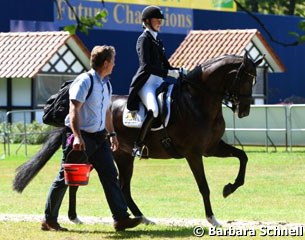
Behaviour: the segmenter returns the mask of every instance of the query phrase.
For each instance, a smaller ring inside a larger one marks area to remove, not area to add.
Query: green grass
[[[204,162],[207,178],[210,188],[212,206],[216,217],[219,221],[236,220],[283,221],[305,223],[304,205],[305,193],[305,150],[301,149],[291,152],[286,152],[282,149],[278,149],[278,152],[265,152],[264,148],[252,147],[245,148],[249,158],[245,184],[232,195],[225,199],[222,196],[223,186],[229,182],[233,182],[237,174],[239,163],[237,159],[231,158],[204,158]],[[156,159],[144,160],[135,160],[135,168],[132,183],[132,191],[134,199],[146,217],[161,218],[181,218],[204,219],[205,215],[202,200],[191,172],[185,160],[160,160]],[[43,218],[44,205],[50,185],[59,168],[61,153],[57,152],[54,156],[29,185],[21,195],[12,190],[12,181],[14,177],[15,168],[29,159],[19,152],[17,156],[13,150],[11,155],[0,161],[1,176],[0,191],[0,213],[31,214],[40,214]],[[141,226],[135,230],[124,233],[114,233],[112,227],[107,225],[89,225],[79,226],[71,225],[72,233],[46,233],[38,231],[39,223],[23,223],[3,222],[0,225],[0,239],[29,239],[49,239],[58,235],[62,239],[139,238],[147,239],[152,238],[161,239],[192,238],[192,228],[160,226]],[[79,188],[77,199],[77,207],[79,216],[111,217],[111,215],[96,173],[93,171],[90,177],[89,186]],[[67,216],[67,194],[62,205],[60,215]],[[28,148],[30,156],[36,152],[39,146],[32,146]],[[10,238],[5,234],[14,232],[20,234],[14,238]],[[24,238],[25,231],[30,233]]]

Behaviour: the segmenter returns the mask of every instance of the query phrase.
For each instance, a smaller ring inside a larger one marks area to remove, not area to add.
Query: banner
[[[155,5],[159,6],[180,8],[195,9],[210,10],[231,11],[236,11],[236,5],[234,1],[232,0],[105,0],[105,2],[106,6],[108,2],[117,3],[135,4],[146,5]],[[101,0],[86,0],[88,1],[101,2]]]
[[[141,13],[144,7],[144,5],[119,3],[115,3],[105,2],[105,8],[108,13],[107,19],[103,23],[103,27],[99,29],[125,31],[143,31],[142,26]],[[167,33],[186,34],[193,29],[193,11],[190,9],[181,8],[161,7],[165,18],[162,25],[161,32]],[[75,13],[80,17],[94,17],[95,14],[103,8],[101,1],[69,0]],[[55,6],[55,25],[58,27],[62,27],[76,24],[75,16],[73,12],[66,4],[64,0],[57,0],[57,6]]]

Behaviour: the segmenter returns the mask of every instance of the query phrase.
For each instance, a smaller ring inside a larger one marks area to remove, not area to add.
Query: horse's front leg
[[[146,218],[142,213],[135,202],[134,201],[131,194],[131,180],[133,173],[133,169],[134,157],[132,157],[130,153],[126,153],[120,150],[117,150],[114,154],[115,159],[117,167],[118,167],[119,175],[119,182],[127,204],[130,210],[135,217],[141,217],[144,224],[155,224],[154,222]]]
[[[214,226],[220,226],[220,225],[214,216],[211,205],[210,198],[210,192],[208,184],[206,178],[203,165],[202,156],[198,155],[193,155],[186,158],[193,174],[197,183],[198,187],[203,199],[205,209],[206,217],[209,223],[210,223]]]
[[[244,184],[245,179],[246,169],[248,158],[246,154],[243,150],[239,149],[236,148],[228,144],[221,140],[219,143],[216,154],[214,155],[217,157],[235,157],[239,159],[240,163],[239,171],[234,183],[228,183],[228,184],[224,186],[223,192],[223,196],[226,197],[233,193],[236,189]]]

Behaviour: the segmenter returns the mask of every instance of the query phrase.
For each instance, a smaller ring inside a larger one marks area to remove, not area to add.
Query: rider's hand
[[[188,72],[187,69],[186,69],[182,67],[180,69],[179,67],[179,72],[183,74],[183,75],[187,75]]]
[[[179,72],[179,70],[168,70],[168,76],[172,77],[176,79],[178,79],[180,75]]]

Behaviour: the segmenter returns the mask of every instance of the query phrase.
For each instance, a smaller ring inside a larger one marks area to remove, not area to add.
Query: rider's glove
[[[183,75],[187,75],[188,72],[187,69],[186,69],[182,67],[180,69],[179,67],[179,72],[183,74]]]
[[[168,70],[168,74],[167,75],[176,79],[178,79],[180,74],[179,75],[179,70]]]

